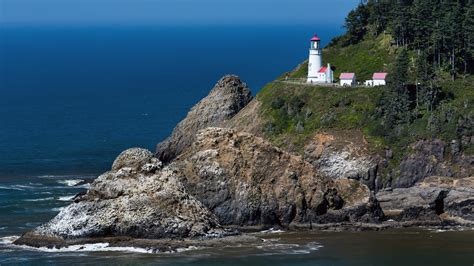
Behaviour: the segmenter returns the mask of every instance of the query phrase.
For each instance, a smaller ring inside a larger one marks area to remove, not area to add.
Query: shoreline
[[[63,250],[67,251],[71,247],[77,247],[77,251],[83,250],[85,245],[105,245],[104,248],[119,249],[124,249],[131,248],[139,250],[146,250],[146,253],[176,253],[188,249],[215,248],[225,246],[235,246],[265,242],[265,236],[277,234],[286,234],[307,232],[311,234],[324,233],[363,232],[374,232],[381,231],[388,232],[392,231],[396,232],[405,230],[445,232],[457,232],[474,231],[474,224],[469,225],[449,224],[436,222],[422,221],[411,221],[409,222],[384,222],[379,224],[367,223],[344,223],[312,224],[312,229],[309,229],[309,225],[294,225],[289,227],[292,229],[284,229],[276,227],[271,228],[258,226],[249,226],[243,227],[229,226],[225,227],[230,234],[216,237],[204,237],[176,239],[167,238],[159,239],[152,239],[136,238],[124,236],[69,239],[39,235],[29,232],[14,240],[11,244],[20,247],[24,247],[40,249],[40,251],[59,252]]]

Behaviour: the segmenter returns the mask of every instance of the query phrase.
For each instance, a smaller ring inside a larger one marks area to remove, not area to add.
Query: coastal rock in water
[[[441,177],[435,176],[428,178],[412,187],[406,188],[397,188],[392,191],[383,191],[378,193],[377,197],[384,212],[387,216],[395,220],[402,221],[421,221],[440,222],[444,220],[450,220],[459,223],[474,223],[474,177],[459,179],[455,179],[447,177]]]
[[[171,136],[157,145],[156,155],[163,162],[168,163],[182,152],[186,148],[192,144],[195,138],[197,131],[206,127],[219,126],[224,122],[230,119],[249,103],[252,99],[251,92],[245,83],[242,82],[238,76],[228,75],[219,80],[208,96],[203,99],[191,109],[186,118],[179,123],[173,131]]]
[[[161,162],[152,157],[152,153],[146,150],[134,148],[123,152],[115,161],[111,171],[104,173],[95,180],[86,194],[78,196],[72,204],[68,206],[49,222],[39,227],[17,240],[17,244],[28,244],[33,245],[39,238],[45,241],[50,238],[66,240],[70,239],[124,236],[140,238],[180,238],[218,235],[222,233],[217,219],[206,207],[187,192],[173,169],[166,168],[162,169]]]
[[[183,182],[191,194],[197,198],[215,214],[223,225],[252,226],[256,225],[281,226],[286,227],[293,223],[307,223],[313,220],[324,223],[326,221],[316,218],[333,210],[345,210],[359,206],[367,206],[370,194],[368,188],[356,181],[346,179],[340,183],[320,175],[311,164],[304,161],[301,157],[292,155],[277,148],[260,138],[250,134],[222,128],[207,128],[199,132],[196,141],[193,146],[176,159],[172,166],[182,171]],[[350,219],[355,222],[360,216],[368,213],[359,213],[350,217],[341,212],[340,220]]]

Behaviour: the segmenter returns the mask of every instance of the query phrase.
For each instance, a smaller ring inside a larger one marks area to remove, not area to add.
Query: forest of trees
[[[359,6],[348,14],[345,25],[347,33],[339,39],[339,43],[344,46],[356,44],[368,36],[377,36],[384,33],[392,36],[392,46],[398,47],[397,58],[389,74],[388,85],[378,106],[378,117],[381,122],[379,132],[387,137],[399,138],[416,120],[426,120],[426,131],[436,135],[441,125],[439,117],[443,115],[442,108],[436,107],[449,100],[439,86],[440,79],[450,79],[455,80],[461,76],[466,77],[472,74],[474,61],[474,0],[367,0],[361,2]],[[465,121],[467,116],[469,126],[473,123],[471,113],[465,114],[459,112],[459,121]],[[464,125],[457,125],[456,129],[459,135],[469,134],[459,129]]]
[[[459,0],[455,1],[445,0],[365,0],[354,10],[348,14],[345,25],[347,32],[344,44],[349,45],[358,43],[367,34],[378,35],[385,32],[391,34],[394,40],[394,45],[405,47],[413,50],[435,69],[448,71],[454,80],[457,74],[468,74],[473,72],[474,44],[474,0]]]

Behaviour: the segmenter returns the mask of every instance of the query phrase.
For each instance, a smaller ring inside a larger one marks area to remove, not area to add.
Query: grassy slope
[[[360,44],[344,47],[342,47],[338,44],[333,45],[323,50],[323,58],[324,64],[330,63],[331,65],[335,67],[335,77],[338,78],[341,72],[354,72],[360,82],[371,78],[373,73],[376,72],[389,71],[395,58],[396,50],[390,46],[391,39],[390,35],[385,35],[383,34],[376,38],[366,37]],[[289,78],[305,78],[307,75],[307,62],[305,62],[294,71],[289,73]]]
[[[326,129],[349,129],[364,128],[370,119],[370,115],[375,111],[377,101],[381,94],[381,88],[362,88],[358,89],[348,88],[333,88],[298,85],[292,85],[280,82],[274,82],[267,85],[257,96],[262,103],[262,108],[267,125],[265,129],[267,137],[272,141],[279,146],[292,146],[301,151],[302,145],[306,139],[312,136],[316,132]],[[304,129],[298,131],[298,124],[303,125]],[[377,139],[373,138],[374,146],[376,146]]]
[[[301,153],[304,143],[317,132],[332,129],[355,129],[363,132],[373,152],[380,152],[387,147],[393,149],[395,158],[391,162],[396,168],[399,161],[408,151],[407,146],[419,139],[439,138],[448,142],[458,137],[458,122],[461,118],[469,116],[474,118],[474,77],[469,77],[465,79],[459,79],[453,82],[448,80],[440,82],[441,90],[449,97],[440,104],[435,112],[439,120],[439,127],[435,130],[428,130],[427,126],[430,115],[421,113],[413,122],[405,127],[397,138],[386,138],[380,128],[381,120],[375,116],[377,104],[384,91],[385,87],[367,88],[332,88],[290,84],[276,81],[269,84],[262,89],[257,96],[258,100],[262,103],[263,130],[266,137],[276,145]],[[324,50],[324,58],[336,68],[336,74],[345,71],[351,71],[356,72],[360,80],[368,79],[376,71],[389,71],[396,57],[397,49],[390,46],[390,37],[385,34],[376,38],[367,37],[359,44],[347,47],[341,47],[336,44]],[[296,69],[285,74],[292,78],[304,78],[307,74],[307,61]],[[466,148],[465,153],[472,154],[472,149]],[[414,57],[411,53],[413,67]]]

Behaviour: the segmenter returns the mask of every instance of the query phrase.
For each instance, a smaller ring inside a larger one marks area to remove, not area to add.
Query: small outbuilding
[[[372,86],[385,86],[386,84],[386,80],[388,73],[382,72],[378,73],[374,73],[372,79]]]
[[[355,73],[341,73],[340,78],[340,85],[343,86],[355,86],[356,84],[356,77]]]

